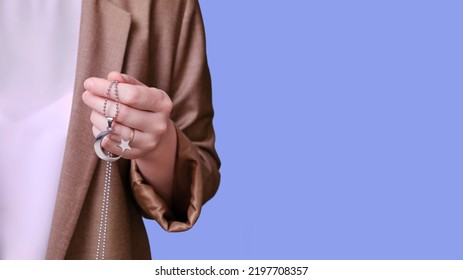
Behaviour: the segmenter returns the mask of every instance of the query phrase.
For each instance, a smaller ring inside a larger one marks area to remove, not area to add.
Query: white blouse
[[[0,259],[45,259],[59,181],[70,114],[76,64],[81,5],[81,0],[0,0]]]

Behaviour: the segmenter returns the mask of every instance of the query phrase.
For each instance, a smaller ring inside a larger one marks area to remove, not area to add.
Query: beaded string
[[[96,252],[96,260],[104,260],[106,251],[107,229],[108,222],[109,216],[109,202],[111,186],[112,166],[112,162],[106,161],[105,177],[104,181],[103,196],[98,233],[98,238]],[[107,90],[105,99],[103,107],[103,112],[108,121],[108,125],[107,130],[112,132],[112,123],[117,117],[119,110],[118,83],[117,81],[112,81]],[[114,86],[115,101],[115,105],[116,109],[115,116],[112,118],[107,115],[106,110],[109,97],[110,99],[111,90]],[[108,152],[108,156],[112,157],[112,153]]]

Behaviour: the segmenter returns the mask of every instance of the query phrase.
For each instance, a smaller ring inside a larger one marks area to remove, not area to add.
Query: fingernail
[[[89,92],[88,91],[84,91],[82,95],[82,99],[84,100],[89,96]]]
[[[84,88],[88,90],[92,88],[93,86],[93,82],[91,78],[88,78],[90,79],[85,80],[84,84]]]
[[[130,79],[128,75],[121,73],[121,75],[125,81],[129,81],[129,79]]]

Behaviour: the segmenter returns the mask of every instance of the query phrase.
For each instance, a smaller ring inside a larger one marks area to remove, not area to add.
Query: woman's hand
[[[93,125],[93,134],[96,136],[107,129],[108,123],[103,111],[104,104],[111,81],[117,81],[119,105],[118,114],[112,125],[113,133],[103,139],[102,146],[105,150],[117,155],[121,155],[122,149],[117,145],[121,144],[121,138],[129,141],[133,130],[133,139],[130,143],[131,150],[125,150],[121,157],[135,160],[144,178],[149,184],[161,188],[166,200],[170,202],[170,194],[164,190],[170,190],[172,186],[177,136],[174,125],[170,119],[170,115],[172,108],[172,102],[168,95],[162,90],[148,87],[130,76],[116,72],[111,72],[106,79],[93,77],[86,80],[84,84],[85,91],[82,96],[83,102],[93,110],[90,119]],[[113,118],[116,113],[114,86],[112,87],[106,108],[106,115]]]

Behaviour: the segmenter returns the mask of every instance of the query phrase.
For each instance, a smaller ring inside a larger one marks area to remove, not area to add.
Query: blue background
[[[378,1],[296,1],[202,0],[201,4],[207,35],[209,61],[213,79],[217,147],[223,163],[221,185],[218,193],[203,209],[201,218],[193,229],[184,233],[164,233],[155,222],[148,225],[154,259],[463,259],[463,152],[462,145],[463,1],[390,0]]]

